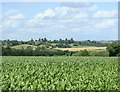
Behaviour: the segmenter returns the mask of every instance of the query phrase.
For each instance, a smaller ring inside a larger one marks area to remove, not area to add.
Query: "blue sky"
[[[30,3],[16,2],[18,3],[12,2],[5,2],[7,3],[3,3],[3,9],[2,13],[3,17],[3,24],[2,39],[21,40],[30,40],[31,38],[36,39],[45,37],[51,40],[58,39],[63,38],[61,39],[69,38],[73,38],[76,40],[117,40],[118,38],[118,24],[117,26],[118,3],[109,2],[85,3],[77,3],[71,2],[73,3],[48,2]]]

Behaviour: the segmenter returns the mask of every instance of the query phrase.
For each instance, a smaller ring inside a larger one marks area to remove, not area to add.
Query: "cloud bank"
[[[52,40],[54,39],[65,38],[73,38],[76,40],[84,40],[88,39],[95,40],[105,40],[116,39],[117,31],[117,10],[108,10],[110,11],[100,10],[99,11],[98,6],[93,3],[61,3],[61,6],[56,7],[53,9],[54,8],[49,8],[47,9],[43,12],[39,12],[31,18],[28,18],[18,10],[12,9],[14,10],[10,10],[4,13],[3,28],[3,39],[9,39],[28,40],[32,38],[37,39],[43,37],[45,37]]]

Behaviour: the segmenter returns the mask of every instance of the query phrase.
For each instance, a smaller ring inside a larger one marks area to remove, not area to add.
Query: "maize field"
[[[4,90],[118,90],[119,86],[118,66],[118,58],[116,57],[92,57],[68,56],[56,56],[52,57],[36,56],[4,56],[3,55],[1,64],[2,63],[1,75],[1,80],[2,84],[1,89]]]

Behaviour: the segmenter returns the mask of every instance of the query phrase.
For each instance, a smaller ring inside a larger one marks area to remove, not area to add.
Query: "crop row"
[[[38,57],[32,56],[34,57],[25,56],[19,57],[7,56],[2,58],[2,73],[1,77],[2,83],[2,90],[13,90],[11,89],[18,90],[118,90],[118,84],[119,86],[118,78],[119,80],[118,73],[118,61],[116,57],[63,57]]]

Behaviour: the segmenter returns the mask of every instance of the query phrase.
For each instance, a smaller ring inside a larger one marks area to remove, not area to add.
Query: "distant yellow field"
[[[59,48],[60,50],[64,50],[75,51],[86,50],[84,49],[89,50],[104,50],[108,47],[86,47],[82,48]]]

